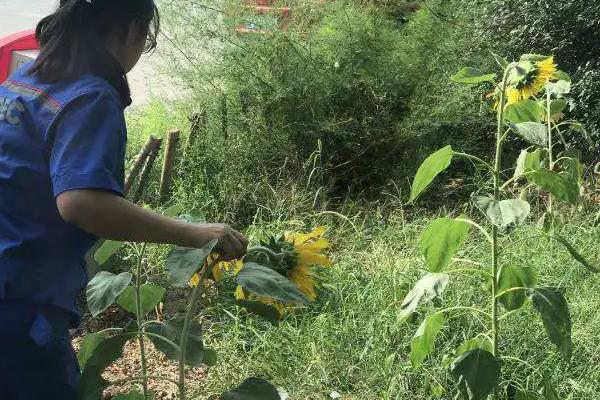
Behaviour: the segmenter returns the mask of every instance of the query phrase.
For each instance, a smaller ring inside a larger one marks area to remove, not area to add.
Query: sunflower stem
[[[551,92],[548,90],[546,90],[546,98],[547,126],[548,144],[548,148],[549,166],[550,172],[554,170],[553,140],[552,133],[551,108]],[[548,212],[550,215],[553,211],[553,197],[552,193],[549,193],[548,206]]]
[[[146,244],[144,243],[139,254],[139,260],[137,265],[135,286],[136,302],[136,313],[138,329],[140,329],[140,333],[138,335],[138,340],[140,348],[140,353],[142,373],[142,384],[144,400],[148,400],[148,394],[147,361],[145,347],[144,336],[140,328],[143,323],[143,319],[141,303],[141,275],[145,265],[145,261],[144,257],[146,249]]]

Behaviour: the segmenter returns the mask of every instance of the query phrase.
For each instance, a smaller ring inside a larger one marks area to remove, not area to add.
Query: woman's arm
[[[64,220],[77,226],[87,232],[105,239],[123,241],[157,243],[173,244],[185,247],[200,248],[212,240],[218,239],[221,256],[224,260],[231,260],[240,258],[246,253],[248,241],[242,234],[223,224],[193,224],[163,216],[138,206],[111,192],[99,190],[75,190],[62,193],[57,198],[57,205],[61,216]]]

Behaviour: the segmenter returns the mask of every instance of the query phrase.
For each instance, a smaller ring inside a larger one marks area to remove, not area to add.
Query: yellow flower
[[[229,262],[220,262],[215,265],[212,272],[212,277],[215,282],[222,281],[225,271],[233,270],[234,274],[238,274],[243,266],[243,261],[241,260],[237,260]],[[188,283],[190,287],[195,287],[199,284],[200,278],[200,274],[196,272],[192,277]],[[217,255],[212,254],[208,257],[207,264],[203,267],[205,268],[216,259]]]
[[[538,61],[526,60],[519,61],[509,75],[509,84],[510,86],[507,90],[507,104],[510,105],[528,99],[537,95],[554,76],[557,70],[557,66],[554,62],[554,57],[549,57]]]

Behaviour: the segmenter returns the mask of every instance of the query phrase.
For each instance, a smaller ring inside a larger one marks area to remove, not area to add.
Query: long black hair
[[[40,44],[40,54],[28,73],[37,75],[42,82],[53,83],[78,79],[82,74],[94,74],[108,81],[119,93],[125,106],[131,105],[130,89],[124,70],[106,48],[107,36],[116,34],[126,38],[130,28],[134,23],[139,31],[147,34],[146,52],[155,49],[160,25],[160,17],[154,0],[61,0],[58,9],[52,14],[41,20],[36,29],[36,36]]]

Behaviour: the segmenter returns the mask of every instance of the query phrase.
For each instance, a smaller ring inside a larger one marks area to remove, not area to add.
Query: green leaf
[[[413,288],[407,295],[401,305],[400,310],[401,308],[400,318],[405,319],[416,311],[419,304],[427,302],[436,297],[440,297],[445,290],[449,282],[449,275],[438,273],[429,273],[418,281]]]
[[[454,361],[451,367],[451,372],[458,381],[459,388],[464,399],[471,400],[485,400],[497,385],[500,377],[501,362],[489,352],[479,348],[467,352]]]
[[[531,144],[544,148],[548,146],[548,140],[547,127],[541,123],[535,122],[520,122],[522,123],[510,124],[512,130],[524,139]]]
[[[182,204],[175,204],[168,208],[163,211],[163,215],[169,217],[174,218],[180,215],[184,208]]]
[[[141,312],[143,317],[157,306],[162,301],[165,291],[162,287],[150,284],[145,284],[140,287]],[[117,303],[127,311],[137,316],[136,295],[135,287],[129,285],[118,298]]]
[[[410,357],[413,368],[420,366],[430,353],[433,351],[436,337],[443,327],[445,323],[445,320],[442,314],[434,314],[426,317],[416,332],[411,342],[411,350]]]
[[[113,400],[145,400],[144,395],[134,390],[126,394],[120,394],[114,397],[113,396]]]
[[[270,268],[254,263],[250,262],[244,264],[244,266],[237,276],[236,283],[246,290],[257,295],[275,299],[284,303],[305,304],[309,302],[308,298],[297,288],[295,284],[285,277]]]
[[[249,378],[242,383],[239,387],[223,393],[221,397],[222,400],[281,400],[280,396],[276,388],[272,384],[265,380],[258,378]]]
[[[137,328],[135,324],[131,324],[126,328],[119,335],[104,339],[97,344],[93,353],[88,359],[82,372],[78,389],[77,399],[82,400],[102,400],[103,391],[109,386],[109,382],[102,378],[102,374],[107,367],[123,356],[123,347],[126,342],[137,336]]]
[[[489,352],[493,352],[493,344],[489,338],[481,335],[474,338],[468,340],[458,347],[456,351],[456,357],[460,356],[469,351],[477,349],[481,349],[485,350]]]
[[[185,287],[195,273],[202,268],[206,260],[214,249],[218,242],[218,240],[213,240],[200,249],[178,248],[174,249],[168,256],[166,264],[175,286],[180,287]]]
[[[254,314],[261,317],[266,320],[274,324],[278,323],[281,317],[279,311],[275,307],[263,303],[258,301],[242,300],[237,300],[236,303],[245,309],[250,313]]]
[[[545,111],[544,106],[537,101],[531,100],[524,101],[508,105],[505,108],[505,120],[514,124],[528,122],[541,122]]]
[[[560,80],[556,82],[548,82],[545,86],[547,91],[549,91],[553,96],[561,97],[571,92],[571,82],[564,80]]]
[[[531,297],[534,307],[541,315],[545,329],[551,342],[556,345],[564,358],[568,360],[571,358],[572,350],[571,331],[572,329],[571,318],[567,302],[563,294],[559,289],[551,287],[542,287],[529,290],[529,296]]]
[[[180,357],[180,350],[179,346],[181,339],[185,316],[179,315],[166,322],[151,322],[145,327],[145,332],[160,336],[167,339],[173,343],[170,343],[155,336],[148,336],[158,351],[162,352],[169,360],[178,361]],[[203,338],[203,331],[201,325],[195,321],[191,321],[186,350],[186,364],[191,366],[198,367],[204,365],[212,365],[216,357],[216,353],[212,350],[204,347]]]
[[[87,287],[87,304],[90,311],[95,318],[114,303],[117,298],[126,288],[132,280],[132,274],[128,272],[125,272],[118,275],[105,271],[101,271],[90,281]]]
[[[95,261],[100,265],[104,264],[118,251],[123,248],[127,244],[124,242],[122,242],[107,240],[102,243],[99,249],[95,252],[94,257]]]
[[[501,268],[498,277],[498,293],[514,288],[530,288],[534,286],[536,282],[536,276],[534,270],[530,268],[511,265],[506,265]],[[498,299],[508,311],[520,309],[523,305],[526,299],[526,289],[507,292]]]
[[[526,176],[530,182],[535,184],[545,191],[549,192],[558,199],[567,203],[576,204],[579,199],[579,187],[577,183],[568,180],[561,175],[552,171],[545,169],[540,169]]]
[[[561,70],[557,70],[554,75],[553,78],[554,80],[571,82],[572,81],[570,76],[565,72]]]
[[[520,58],[521,61],[533,61],[531,62],[542,61],[548,59],[550,56],[538,54],[530,53],[532,54],[523,54]]]
[[[451,80],[458,83],[467,84],[477,84],[487,82],[494,82],[496,78],[496,74],[493,73],[487,74],[475,68],[466,67],[462,69],[451,78]]]
[[[567,105],[567,101],[564,99],[556,99],[551,101],[550,110],[550,116],[554,116],[561,113],[566,109]]]
[[[451,146],[447,146],[432,154],[421,164],[414,179],[411,191],[410,201],[414,201],[430,184],[437,175],[449,167],[453,157],[454,153]]]
[[[563,245],[573,258],[589,271],[593,273],[597,273],[600,272],[600,269],[587,260],[567,239],[560,235],[555,234],[551,237]]]
[[[103,341],[108,338],[107,334],[103,332],[99,332],[97,333],[91,333],[86,335],[80,346],[77,356],[79,364],[81,370],[83,370],[87,362],[93,354],[98,345]]]
[[[448,266],[456,252],[466,239],[471,228],[467,222],[446,218],[435,219],[425,230],[420,237],[420,248],[425,258],[428,267],[431,272],[439,272]]]
[[[513,199],[498,201],[489,197],[479,196],[475,198],[475,203],[480,210],[487,216],[492,223],[501,229],[504,230],[522,225],[527,219],[530,213],[530,206],[528,202],[518,199]]]

